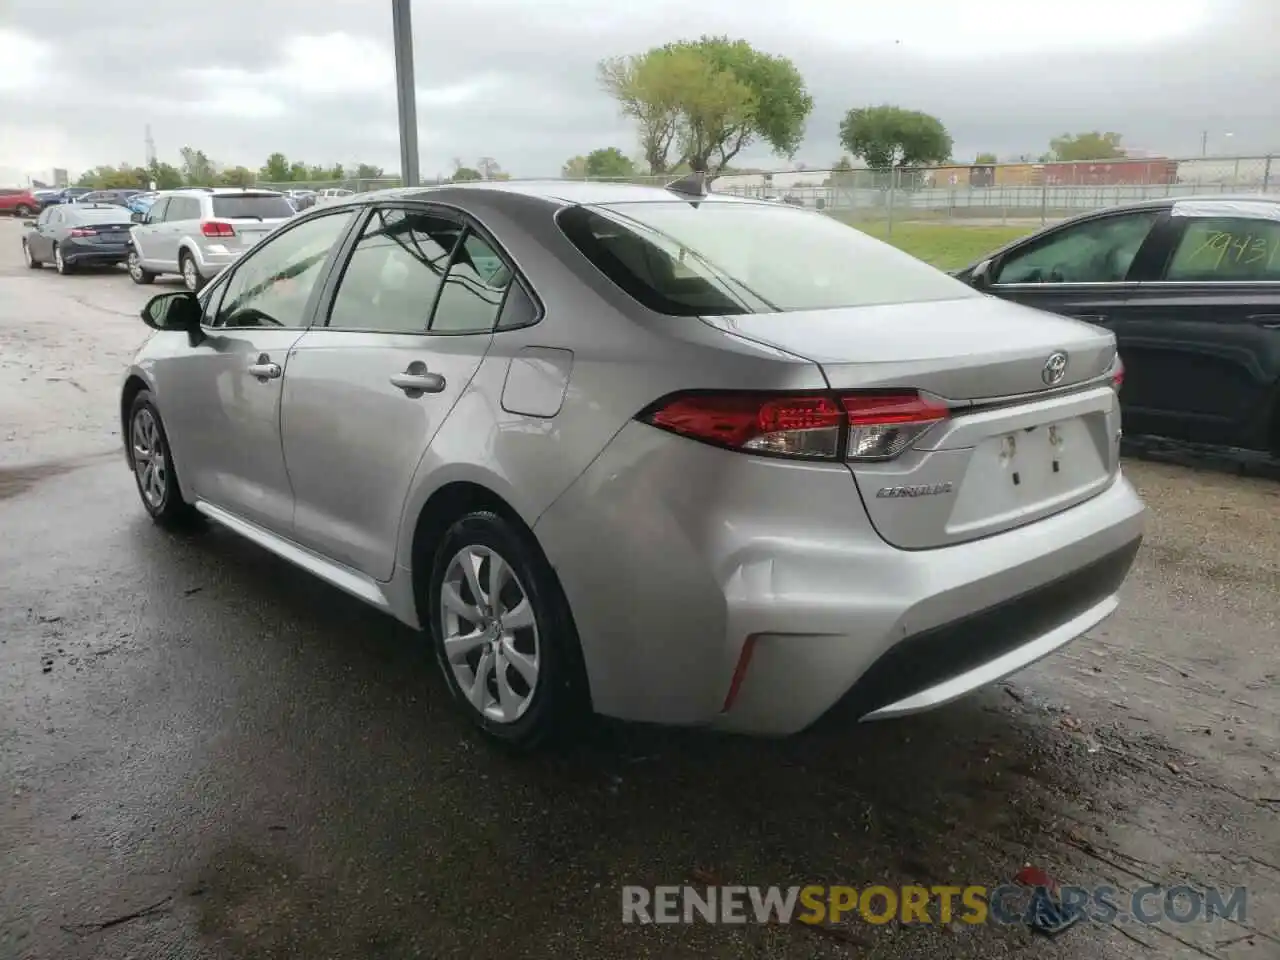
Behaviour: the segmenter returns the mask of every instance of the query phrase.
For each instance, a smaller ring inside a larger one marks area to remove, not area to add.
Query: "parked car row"
[[[127,264],[131,278],[138,284],[149,284],[162,274],[178,274],[189,291],[196,291],[296,211],[281,193],[239,188],[192,188],[131,197],[129,206],[85,200],[49,206],[30,222],[22,240],[25,263],[36,269],[49,262],[63,275],[79,268]]]

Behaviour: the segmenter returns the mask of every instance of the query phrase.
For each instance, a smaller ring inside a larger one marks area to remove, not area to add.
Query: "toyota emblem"
[[[1064,352],[1059,351],[1050,355],[1044,364],[1041,375],[1043,382],[1047,385],[1052,386],[1061,382],[1065,376],[1068,364],[1068,355]]]

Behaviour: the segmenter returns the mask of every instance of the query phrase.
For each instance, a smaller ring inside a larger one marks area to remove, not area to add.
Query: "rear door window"
[[[432,310],[449,265],[450,257],[464,230],[460,221],[433,213],[381,208],[373,211],[346,266],[331,307],[328,324],[333,329],[426,334]]]
[[[472,231],[456,248],[437,301],[430,327],[432,333],[479,333],[493,331],[507,288],[512,283],[512,272],[487,242]]]
[[[1167,265],[1164,280],[1185,282],[1280,281],[1280,221],[1241,217],[1237,218],[1197,218],[1189,221]]]

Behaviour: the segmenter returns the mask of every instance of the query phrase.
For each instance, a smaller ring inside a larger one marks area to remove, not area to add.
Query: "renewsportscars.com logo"
[[[1046,889],[1013,884],[998,886],[911,885],[895,887],[876,885],[864,887],[815,885],[783,887],[737,886],[623,886],[622,891],[623,923],[668,924],[703,922],[716,924],[777,923],[833,924],[856,919],[871,924],[946,924],[956,921],[971,924],[1026,924],[1032,920]],[[1075,920],[1107,924],[1199,923],[1221,918],[1243,923],[1247,913],[1247,888],[1239,887],[1225,889],[1148,885],[1126,892],[1111,886],[1084,887],[1059,885],[1055,892],[1063,914]]]

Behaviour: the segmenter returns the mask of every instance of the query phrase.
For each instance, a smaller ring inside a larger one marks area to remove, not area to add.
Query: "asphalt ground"
[[[557,755],[519,760],[481,744],[455,714],[420,637],[220,529],[183,537],[162,532],[146,519],[120,452],[116,394],[122,368],[147,333],[136,313],[150,294],[174,286],[135,287],[122,270],[66,277],[21,266],[18,223],[0,222],[0,960],[467,957],[1073,958],[1275,960],[1280,944],[1280,483],[1197,466],[1131,461],[1126,469],[1151,506],[1148,536],[1114,618],[1055,657],[949,708],[901,721],[858,725],[837,713],[803,736],[775,742],[593,722],[578,747]],[[1187,923],[1081,923],[1051,940],[1020,924],[834,925],[623,924],[622,885],[999,885],[1032,863],[1066,884],[1214,888],[1248,887],[1246,917]]]

